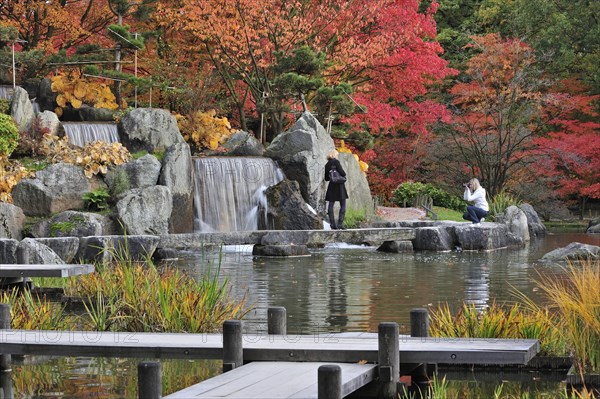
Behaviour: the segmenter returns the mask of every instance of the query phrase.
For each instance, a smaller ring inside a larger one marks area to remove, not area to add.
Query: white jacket
[[[466,188],[464,192],[464,200],[471,202],[474,202],[474,206],[478,208],[482,209],[489,212],[489,207],[486,198],[486,190],[482,187],[480,187],[472,193],[469,188]]]

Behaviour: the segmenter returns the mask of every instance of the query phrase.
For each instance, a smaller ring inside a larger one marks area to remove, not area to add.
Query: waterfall
[[[120,142],[116,123],[102,123],[80,122],[63,122],[62,124],[70,143],[80,147],[82,147],[87,143],[95,141],[102,141],[109,143]]]
[[[6,99],[10,100],[12,98],[13,94],[13,86],[0,86],[0,99]]]
[[[284,178],[282,171],[277,167],[274,161],[268,158],[218,157],[195,158],[194,227],[194,231],[213,232],[256,230],[261,226],[265,226],[267,209],[265,191],[268,187],[276,184]]]

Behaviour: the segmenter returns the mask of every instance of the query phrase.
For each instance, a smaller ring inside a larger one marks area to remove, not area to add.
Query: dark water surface
[[[312,256],[295,258],[252,258],[250,247],[227,247],[223,249],[220,278],[230,281],[232,297],[245,299],[253,308],[246,317],[244,327],[247,332],[266,331],[266,309],[271,306],[283,306],[287,309],[289,334],[307,334],[344,331],[376,331],[380,322],[396,321],[401,325],[401,332],[408,332],[409,312],[412,308],[434,306],[445,303],[456,309],[464,302],[483,308],[493,301],[500,303],[515,302],[514,291],[519,290],[540,303],[544,300],[537,291],[535,281],[543,273],[561,274],[560,267],[540,263],[538,258],[550,251],[575,241],[600,246],[600,235],[573,233],[555,233],[533,241],[527,248],[479,253],[467,252],[396,254],[381,253],[370,247],[334,245],[312,251]],[[28,358],[26,364],[16,362],[11,378],[0,378],[0,383],[6,391],[8,382],[12,380],[12,394],[17,398],[137,398],[137,359],[55,358]],[[220,372],[220,361],[174,361],[163,361],[164,395],[183,388]],[[209,254],[207,259],[196,253],[187,253],[178,265],[193,275],[216,271],[218,254]],[[553,397],[561,389],[557,382],[544,382],[544,377],[532,376],[525,388],[542,392],[543,397]],[[488,389],[474,376],[468,380],[478,381],[477,390],[483,390],[482,398],[494,391],[495,382]],[[508,384],[505,391],[513,388]]]

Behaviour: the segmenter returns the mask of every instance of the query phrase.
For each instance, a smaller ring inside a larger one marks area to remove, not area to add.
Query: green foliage
[[[19,134],[18,129],[13,119],[10,115],[0,114],[0,156],[9,157],[16,148],[18,144],[19,138]]]
[[[0,99],[0,113],[3,114],[7,114],[10,112],[10,108],[11,102],[9,99],[5,99],[4,98]]]
[[[109,189],[111,198],[115,199],[121,194],[126,191],[129,190],[130,186],[129,177],[125,170],[119,168],[114,171],[113,175],[113,179]]]
[[[464,222],[463,215],[464,212],[461,212],[447,208],[434,206],[434,211],[438,216],[438,220],[447,220],[451,221]]]
[[[489,205],[490,211],[489,209],[490,216],[494,216],[502,213],[510,206],[516,206],[521,205],[522,201],[513,195],[503,190],[501,192],[495,195],[493,199]]]
[[[355,104],[350,96],[353,92],[353,89],[351,85],[347,83],[341,83],[334,86],[323,86],[318,89],[314,101],[315,110],[319,118],[319,119],[323,125],[327,125],[327,118],[331,115],[341,115],[345,116],[350,115],[355,111]]]
[[[360,131],[352,131],[348,137],[347,142],[353,145],[357,150],[361,151],[365,151],[373,148],[374,144],[373,140],[373,136],[367,131],[362,130]]]
[[[417,195],[429,195],[433,200],[434,205],[443,207],[463,212],[466,208],[464,201],[458,197],[452,195],[441,189],[435,187],[429,183],[425,184],[418,182],[406,182],[399,185],[394,191],[392,200],[393,204],[400,206],[410,206]]]
[[[72,221],[67,221],[63,222],[58,222],[50,224],[49,228],[50,230],[50,236],[55,238],[56,234],[56,233],[60,232],[64,233],[69,231],[73,229],[75,227],[76,223]]]
[[[359,228],[361,223],[366,221],[368,216],[367,211],[363,209],[359,210],[351,208],[348,208],[345,215],[344,222],[345,227],[350,228]]]
[[[113,24],[108,26],[108,31],[109,37],[119,44],[124,48],[134,49],[141,50],[144,48],[144,40],[143,36],[138,36],[136,37],[130,33],[130,27],[126,25],[119,25]]]
[[[107,202],[110,197],[109,193],[106,189],[103,188],[90,192],[84,194],[83,197],[86,208],[91,211],[100,211],[104,210],[108,208],[108,204]]]

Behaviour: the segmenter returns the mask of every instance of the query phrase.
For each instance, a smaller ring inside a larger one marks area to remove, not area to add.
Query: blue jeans
[[[481,218],[482,218],[486,217],[489,213],[489,212],[482,209],[474,206],[472,205],[468,205],[467,207],[467,211],[463,216],[464,219],[472,221],[474,223],[480,223]]]

